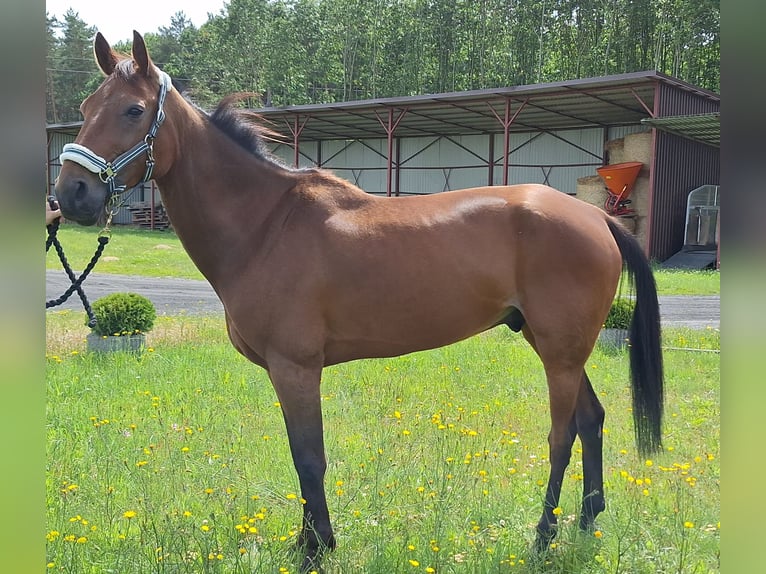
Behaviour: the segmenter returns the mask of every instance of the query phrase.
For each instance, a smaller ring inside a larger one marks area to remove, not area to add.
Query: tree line
[[[558,81],[654,69],[715,92],[720,91],[720,0],[230,0],[222,11],[197,28],[179,11],[166,26],[143,35],[154,61],[180,83],[194,101],[203,108],[211,108],[226,94],[239,91],[258,92],[262,99],[253,106],[280,106],[448,92]],[[54,123],[80,120],[79,102],[102,81],[92,55],[92,41],[97,31],[70,9],[61,20],[47,16],[47,122]],[[130,43],[115,43],[115,49],[129,53]]]

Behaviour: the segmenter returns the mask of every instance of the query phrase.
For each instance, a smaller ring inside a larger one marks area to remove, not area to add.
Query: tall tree
[[[55,97],[55,117],[51,121],[68,122],[80,120],[79,106],[83,99],[93,90],[100,76],[93,59],[92,42],[96,32],[95,28],[86,24],[74,10],[70,9],[64,15],[64,21],[60,23],[61,39],[57,41],[54,53],[49,59],[51,74],[50,89]]]
[[[183,85],[202,108],[212,107],[222,96],[241,90],[261,93],[261,104],[278,106],[508,86],[655,69],[711,90],[719,90],[720,67],[719,0],[232,0],[197,30],[180,11],[156,34],[145,35],[155,61]],[[82,97],[101,79],[90,56],[93,31],[71,9],[62,22],[48,18],[48,121],[69,121],[79,119],[77,108]]]

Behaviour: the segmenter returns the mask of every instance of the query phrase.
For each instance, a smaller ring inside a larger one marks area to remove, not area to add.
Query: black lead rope
[[[77,277],[68,262],[63,249],[57,237],[57,233],[59,226],[58,220],[47,226],[48,234],[46,242],[46,254],[52,245],[54,246],[62,263],[63,268],[72,283],[72,284],[59,298],[46,301],[45,305],[46,309],[60,305],[66,301],[76,290],[82,302],[89,319],[88,326],[92,328],[96,325],[96,319],[83,288],[82,284],[97,262],[110,238],[108,234],[102,232],[98,238],[98,245],[94,255],[85,269],[79,277]],[[50,199],[52,209],[56,208],[55,203]]]

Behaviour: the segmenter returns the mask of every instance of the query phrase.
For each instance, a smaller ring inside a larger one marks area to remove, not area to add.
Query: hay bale
[[[644,217],[649,215],[648,201],[649,197],[649,179],[648,174],[644,176],[644,169],[635,182],[629,198],[632,202],[628,206],[635,211],[636,215]]]
[[[637,216],[626,216],[622,217],[618,217],[618,219],[623,225],[631,234],[635,235],[637,227]]]
[[[606,163],[609,164],[621,163],[628,160],[625,159],[624,142],[624,138],[620,138],[607,141],[604,146]]]
[[[585,202],[596,206],[602,208],[606,200],[607,192],[603,180],[599,175],[578,178],[576,188],[576,197]]]
[[[651,150],[652,136],[650,131],[631,134],[624,137],[623,161],[636,161],[641,162],[648,167],[651,161]]]
[[[639,216],[635,218],[635,230],[633,234],[636,238],[641,246],[641,247],[645,249],[647,244],[647,233],[648,217]]]

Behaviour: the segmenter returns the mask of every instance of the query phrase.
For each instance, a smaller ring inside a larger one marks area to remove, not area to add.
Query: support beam
[[[644,248],[645,254],[651,258],[653,242],[654,214],[656,174],[657,139],[658,137],[657,128],[652,127],[651,136],[651,147],[649,171],[648,205],[646,241]],[[661,96],[662,92],[659,82],[655,82],[654,89],[654,106],[653,110],[647,110],[652,117],[658,117],[661,109]],[[641,104],[646,108],[646,106],[634,92],[634,94]]]
[[[488,136],[489,143],[488,156],[488,180],[487,185],[491,186],[494,185],[494,147],[495,134],[491,133]]]
[[[300,146],[300,136],[306,124],[311,117],[312,116],[306,115],[301,122],[301,114],[296,114],[293,119],[293,123],[291,124],[286,120],[284,121],[293,137],[294,159],[294,167],[299,168]]]
[[[374,112],[379,122],[386,132],[387,136],[387,172],[386,195],[390,197],[392,194],[393,170],[393,135],[398,125],[407,112],[409,108],[402,108],[399,112],[398,116],[394,120],[394,108],[388,108],[387,118],[383,119],[377,111]],[[397,195],[399,190],[397,188]]]
[[[489,103],[487,104],[495,118],[500,122],[504,129],[503,134],[504,151],[503,152],[503,185],[508,185],[508,174],[510,146],[510,127],[528,102],[530,98],[526,98],[511,117],[511,97],[505,97],[504,114],[502,118],[500,116]],[[490,159],[494,163],[494,156]]]

